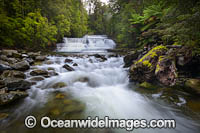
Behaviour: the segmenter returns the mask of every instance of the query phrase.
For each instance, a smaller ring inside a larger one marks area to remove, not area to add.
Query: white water
[[[104,52],[108,49],[113,49],[116,45],[114,41],[110,39],[106,38],[108,37],[104,35],[87,35],[82,38],[64,38],[64,43],[57,44],[57,51],[60,52]]]

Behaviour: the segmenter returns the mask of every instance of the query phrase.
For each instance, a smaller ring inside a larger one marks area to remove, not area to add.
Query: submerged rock
[[[70,66],[66,64],[62,67],[69,71],[75,71],[73,70],[75,69]]]
[[[38,75],[47,76],[48,75],[48,71],[40,69],[37,69],[32,71],[31,70],[30,75],[35,76],[40,76]]]
[[[63,82],[59,82],[55,84],[51,87],[55,89],[66,87],[67,85]]]
[[[0,96],[0,106],[5,105],[6,105],[19,99],[24,98],[29,95],[28,94],[27,92],[13,91],[9,92],[11,93],[1,93]]]
[[[65,63],[71,63],[73,60],[66,58],[65,61]]]
[[[131,80],[142,82],[147,81],[151,81],[155,79],[155,72],[156,66],[159,56],[160,56],[166,53],[167,49],[165,46],[164,46],[161,45],[156,47],[151,50],[140,59],[133,64],[130,68],[130,76]]]
[[[185,82],[185,86],[189,89],[187,90],[193,93],[197,93],[196,94],[200,95],[200,79],[189,79]]]
[[[148,82],[144,82],[140,84],[139,87],[147,89],[156,89],[157,87],[152,84]]]
[[[45,79],[41,76],[37,76],[39,77],[33,77],[29,80],[36,81],[41,81]]]
[[[74,63],[73,66],[78,66],[78,64],[76,63]]]

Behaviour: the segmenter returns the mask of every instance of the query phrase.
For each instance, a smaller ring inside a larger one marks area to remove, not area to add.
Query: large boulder
[[[43,61],[47,59],[46,56],[36,56],[35,59],[37,61]]]
[[[125,63],[124,67],[130,67],[133,63],[134,60],[138,60],[137,59],[140,53],[136,51],[132,51],[128,53],[129,54],[125,56],[124,59],[124,63]]]
[[[161,45],[156,47],[155,47],[146,54],[141,58],[135,62],[135,63],[131,65],[130,70],[130,79],[134,81],[144,82],[145,81],[151,81],[155,79],[155,72],[157,61],[158,63],[159,56],[164,55],[166,53],[167,49],[165,46]]]
[[[102,60],[102,61],[106,61],[107,59],[104,55],[94,54],[93,56],[96,58],[98,58]]]
[[[7,78],[3,80],[5,84],[9,91],[21,90],[25,91],[24,90],[30,89],[30,88],[32,84],[29,82],[23,79],[19,78]]]
[[[72,63],[73,60],[66,58],[65,61],[65,63]]]
[[[0,77],[1,79],[12,78],[20,78],[25,79],[26,77],[26,76],[23,72],[14,70],[7,70],[3,72]]]
[[[12,68],[10,66],[6,65],[0,63],[0,72],[2,72],[6,70],[10,70]],[[1,61],[0,60],[0,62],[1,62]]]
[[[48,71],[40,69],[37,69],[32,71],[31,70],[30,75],[35,76],[47,76],[48,75]]]
[[[12,69],[13,68],[16,70],[24,71],[29,69],[30,67],[29,63],[26,61],[22,61],[17,63],[16,63],[12,65]]]
[[[8,93],[0,93],[0,106],[9,104],[9,103],[13,102],[22,98],[24,98],[29,95],[28,94],[27,92],[14,91],[12,91]]]
[[[34,59],[38,56],[40,56],[41,52],[36,52],[38,53],[33,52],[29,52],[28,55],[29,57]]]
[[[20,58],[21,56],[20,52],[19,54],[17,50],[2,50],[2,54],[8,56],[6,57],[11,57]]]
[[[156,66],[155,74],[158,81],[163,84],[167,86],[174,86],[176,83],[177,78],[178,78],[176,66],[175,61],[173,58],[173,57],[164,56],[160,56]]]
[[[69,71],[75,71],[73,70],[75,69],[70,66],[66,64],[62,67]]]

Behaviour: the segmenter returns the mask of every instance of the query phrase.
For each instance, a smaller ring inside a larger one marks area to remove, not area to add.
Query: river
[[[31,70],[26,72],[27,77],[31,79],[30,71],[34,69],[41,69],[48,70],[50,69],[55,70],[58,75],[46,78],[42,81],[39,81],[28,90],[29,96],[17,104],[5,110],[12,113],[10,117],[1,123],[1,133],[17,132],[15,133],[30,132],[30,133],[41,132],[54,133],[67,132],[71,133],[76,132],[85,132],[90,133],[97,132],[101,133],[128,132],[124,129],[109,129],[105,128],[101,129],[65,129],[53,128],[43,129],[38,123],[34,129],[28,129],[24,124],[24,119],[29,115],[35,116],[38,121],[44,116],[48,116],[52,119],[85,119],[89,116],[93,117],[97,116],[103,119],[106,115],[113,119],[145,119],[149,120],[154,119],[172,119],[176,120],[176,129],[135,129],[131,132],[139,133],[146,132],[154,133],[158,132],[175,133],[198,133],[200,130],[198,118],[198,115],[188,115],[187,111],[182,109],[180,105],[185,104],[185,99],[180,100],[177,105],[171,104],[162,99],[159,99],[160,93],[145,93],[137,89],[137,85],[129,82],[128,73],[128,69],[124,67],[123,56],[118,56],[105,52],[105,49],[112,48],[114,47],[113,42],[108,41],[111,45],[105,48],[103,43],[95,45],[93,44],[100,41],[92,41],[92,45],[85,43],[89,47],[82,46],[81,50],[79,46],[81,43],[76,46],[80,49],[71,48],[71,52],[77,52],[75,53],[71,53],[69,57],[61,56],[48,56],[48,59],[54,63],[50,64],[43,64],[32,66]],[[52,86],[59,82],[63,82],[66,86],[55,90]],[[93,53],[100,52],[106,57],[106,60],[93,56]],[[63,68],[63,64],[67,64],[76,70],[70,72]],[[65,52],[62,47],[58,47],[58,51]],[[74,62],[69,62],[65,63],[66,57]],[[62,44],[66,50],[66,45]],[[76,53],[81,51],[83,53]],[[78,43],[81,40],[77,40]],[[197,117],[195,120],[194,116]],[[96,47],[100,45],[101,47]]]

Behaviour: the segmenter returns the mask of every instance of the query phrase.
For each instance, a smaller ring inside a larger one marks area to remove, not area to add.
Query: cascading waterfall
[[[64,43],[57,44],[57,51],[60,52],[104,52],[109,49],[113,49],[116,45],[114,41],[110,39],[106,38],[108,37],[104,35],[86,35],[82,38],[64,38]]]

